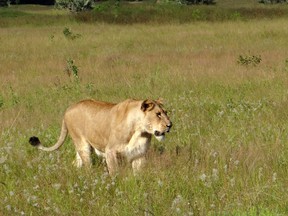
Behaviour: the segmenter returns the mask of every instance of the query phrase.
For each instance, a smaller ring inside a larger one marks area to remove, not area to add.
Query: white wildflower
[[[7,174],[11,172],[11,171],[8,165],[6,164],[5,163],[3,167],[6,173]]]
[[[35,203],[31,206],[35,207],[39,207],[39,204],[37,203]]]
[[[234,160],[234,165],[237,166],[238,166],[240,162],[241,161],[237,160],[235,162]]]
[[[278,173],[274,172],[272,177],[272,181],[273,183],[276,182],[277,178],[277,174]]]
[[[197,159],[195,159],[195,165],[196,167],[199,163],[199,160]]]
[[[122,191],[117,188],[116,187],[115,194],[116,192],[116,196],[121,196],[123,193],[123,191]]]
[[[212,172],[212,176],[214,180],[218,180],[219,176],[218,178],[218,170],[217,169],[213,169]]]
[[[37,200],[37,196],[33,195],[27,199],[29,199],[29,201],[36,201]]]
[[[226,163],[224,167],[224,172],[227,173],[228,169],[228,165]]]
[[[39,185],[37,185],[33,187],[34,190],[38,190],[40,188]]]
[[[52,185],[53,188],[57,190],[59,190],[61,188],[61,184],[60,183],[56,183]]]
[[[56,214],[60,214],[60,209],[56,206],[54,206],[54,211]]]
[[[216,151],[215,150],[212,154],[212,155],[215,159],[218,155],[218,152]]]
[[[218,114],[220,117],[224,115],[224,111],[218,111]]]
[[[154,214],[151,214],[151,212],[147,207],[144,212],[144,216],[152,216]]]
[[[109,190],[111,188],[111,184],[108,183],[106,186],[106,190]]]
[[[46,211],[50,211],[52,209],[49,207],[45,206],[44,209]]]
[[[204,182],[205,181],[207,177],[205,173],[204,173],[199,177],[200,179],[201,180]]]
[[[160,180],[158,180],[158,186],[161,187],[163,186],[163,182]]]
[[[5,208],[9,211],[11,211],[12,208],[11,205],[7,205]]]
[[[236,186],[235,185],[235,178],[231,178],[230,181],[231,188],[232,187]]]
[[[263,175],[263,169],[264,168],[260,167],[258,173],[258,178],[261,179]]]
[[[180,204],[183,200],[182,196],[181,195],[177,195],[175,199],[172,201],[171,208],[174,208]]]
[[[1,156],[0,159],[0,164],[1,164],[5,163],[8,157],[7,155],[5,156]]]

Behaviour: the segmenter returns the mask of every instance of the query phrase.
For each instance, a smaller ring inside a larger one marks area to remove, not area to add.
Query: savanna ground
[[[44,7],[15,7],[14,12],[9,9],[0,9],[0,89],[0,201],[0,215],[288,215],[288,209],[288,110],[288,26],[286,17],[275,17],[267,19],[231,19],[219,21],[196,21],[179,24],[178,22],[123,25],[100,22],[83,23],[67,13]],[[50,145],[57,140],[64,111],[71,104],[85,98],[93,98],[106,101],[119,102],[127,98],[145,99],[163,97],[174,126],[162,144],[153,139],[148,156],[149,162],[143,173],[134,177],[127,164],[117,178],[110,178],[101,160],[94,158],[94,165],[91,170],[77,169],[72,165],[75,155],[73,144],[69,138],[60,150],[50,153],[37,151],[28,144],[30,135],[38,135],[44,144]],[[265,6],[274,10],[276,6]]]

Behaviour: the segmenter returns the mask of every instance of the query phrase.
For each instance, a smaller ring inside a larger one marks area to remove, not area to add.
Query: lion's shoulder
[[[122,121],[124,119],[128,119],[126,120],[133,119],[130,117],[135,117],[142,112],[141,111],[140,106],[141,108],[141,101],[133,99],[127,99],[115,105],[114,109],[113,107],[113,112],[118,120],[118,121]]]
[[[123,112],[127,115],[129,113],[140,113],[141,111],[141,105],[142,101],[134,99],[127,99],[115,105],[116,111],[119,112],[119,111]]]

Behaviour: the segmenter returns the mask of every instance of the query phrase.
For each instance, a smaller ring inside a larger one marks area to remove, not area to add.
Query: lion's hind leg
[[[77,146],[75,142],[76,150],[76,158],[74,162],[74,165],[79,168],[83,166],[84,165],[86,167],[90,167],[92,165],[91,154],[91,147],[88,143],[84,142],[81,142],[80,144],[79,142]]]
[[[73,166],[74,165],[78,168],[82,167],[83,163],[81,158],[78,152],[76,152],[76,158],[73,162]]]

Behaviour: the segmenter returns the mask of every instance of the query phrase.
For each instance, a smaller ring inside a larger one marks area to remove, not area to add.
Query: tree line
[[[30,4],[51,5],[55,5],[61,8],[70,9],[68,10],[74,11],[78,11],[92,9],[94,4],[98,2],[102,2],[107,0],[0,0],[0,6],[7,6],[10,4]],[[207,5],[216,4],[216,0],[166,0],[166,2],[178,2],[182,4],[192,5],[193,4],[203,4]],[[257,2],[261,3],[268,4],[285,3],[288,3],[288,0],[260,0]],[[136,1],[140,2],[143,0],[125,0],[128,1]],[[160,2],[157,0],[155,0],[155,2]],[[114,0],[117,1],[121,1],[119,0]]]

